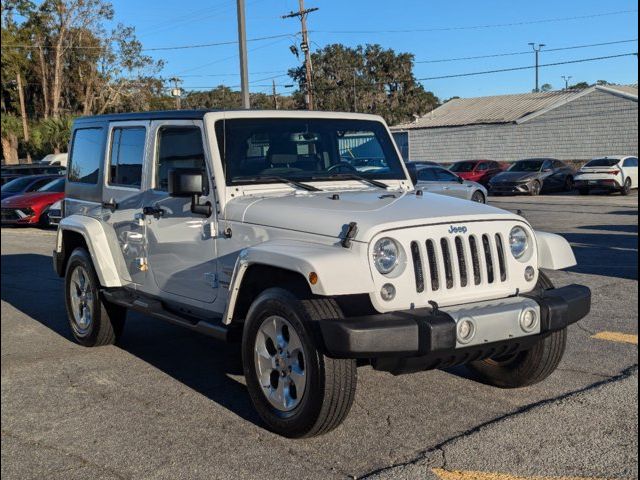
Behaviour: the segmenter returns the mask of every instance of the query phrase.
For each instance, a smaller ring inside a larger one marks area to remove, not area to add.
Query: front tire
[[[486,199],[484,194],[480,191],[479,190],[475,192],[474,192],[472,196],[471,201],[478,203],[486,203]]]
[[[65,300],[68,318],[74,339],[80,344],[87,347],[93,347],[114,344],[123,331],[126,315],[126,308],[114,305],[101,298],[99,281],[89,254],[85,249],[80,247],[73,251],[67,263],[65,278]]]
[[[555,371],[562,359],[566,348],[567,330],[563,329],[552,333],[543,338],[530,349],[505,358],[493,358],[470,363],[469,368],[477,374],[485,383],[502,388],[519,388],[529,386],[543,381]],[[541,272],[536,289],[547,290],[555,288],[545,273]]]
[[[326,356],[317,348],[313,333],[310,329],[311,322],[324,318],[342,318],[342,313],[334,300],[327,299],[301,300],[286,290],[279,288],[272,288],[263,292],[251,305],[244,328],[242,343],[243,367],[249,393],[257,412],[270,430],[282,436],[293,438],[309,437],[324,434],[339,426],[346,417],[354,401],[357,379],[355,360],[333,359]]]
[[[538,196],[540,195],[542,190],[542,186],[540,182],[536,181],[531,185],[531,189],[529,191],[529,195],[532,196]]]

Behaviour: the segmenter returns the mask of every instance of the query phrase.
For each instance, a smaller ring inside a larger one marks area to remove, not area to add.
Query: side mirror
[[[417,173],[417,169],[415,165],[411,164],[407,165],[406,165],[408,172],[410,178],[415,187],[418,182]]]
[[[461,184],[464,184],[465,180],[461,177],[457,177],[457,182]]]
[[[202,170],[198,169],[171,169],[168,174],[168,192],[171,197],[186,198],[191,197],[191,212],[195,214],[202,215],[209,217],[212,213],[212,207],[209,201],[202,205],[200,203],[200,198],[204,192],[204,176]]]

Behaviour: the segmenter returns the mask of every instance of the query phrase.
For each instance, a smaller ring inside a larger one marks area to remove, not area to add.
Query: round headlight
[[[397,243],[391,238],[382,238],[375,243],[373,249],[373,259],[377,270],[382,274],[386,275],[393,271],[399,263],[399,248]]]
[[[513,255],[516,259],[520,259],[527,251],[529,247],[529,238],[525,230],[521,227],[517,226],[512,229],[510,233],[509,242],[511,251]]]

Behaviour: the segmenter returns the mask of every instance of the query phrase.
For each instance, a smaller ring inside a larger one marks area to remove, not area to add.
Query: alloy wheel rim
[[[75,332],[80,336],[85,336],[90,332],[93,321],[93,307],[94,302],[93,291],[90,278],[85,268],[81,266],[77,266],[72,273],[69,285],[69,293],[73,320],[72,325]]]
[[[287,412],[294,410],[299,404],[304,394],[307,381],[306,366],[306,357],[301,340],[294,328],[287,320],[280,316],[274,315],[265,319],[259,329],[256,338],[254,348],[254,358],[255,372],[263,394],[270,404],[280,411]]]

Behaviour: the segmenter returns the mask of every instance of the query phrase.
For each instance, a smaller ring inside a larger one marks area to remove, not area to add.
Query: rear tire
[[[271,288],[259,295],[250,307],[244,328],[242,343],[243,368],[250,397],[257,411],[269,430],[286,437],[295,438],[310,437],[327,433],[341,424],[348,414],[355,397],[357,374],[355,360],[333,359],[326,356],[317,348],[313,332],[310,328],[313,321],[328,318],[343,318],[342,313],[334,300],[326,299],[301,300],[288,291],[280,288]]]
[[[566,348],[567,330],[563,329],[552,333],[542,339],[530,349],[516,354],[508,358],[484,360],[470,363],[469,368],[480,376],[485,383],[502,388],[519,388],[529,386],[541,382],[553,373],[561,362]],[[554,289],[553,285],[545,273],[541,272],[536,288],[545,290]]]
[[[627,178],[625,181],[624,185],[621,190],[621,195],[626,196],[627,196],[631,193],[631,189],[632,185],[631,178]]]
[[[126,308],[114,305],[101,298],[100,289],[100,284],[89,254],[84,248],[79,247],[73,251],[67,263],[65,278],[65,300],[68,318],[73,336],[78,343],[87,347],[101,346],[114,344],[122,333],[126,317]]]

